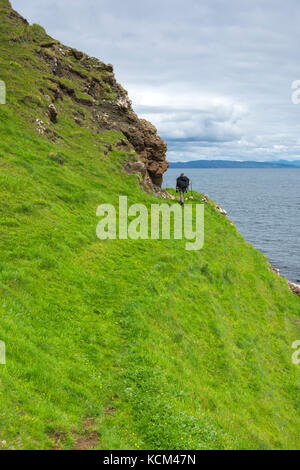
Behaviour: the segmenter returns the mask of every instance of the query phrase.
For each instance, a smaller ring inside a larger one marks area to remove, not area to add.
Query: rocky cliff
[[[150,217],[154,198],[138,186],[144,182],[139,173],[127,176],[124,170],[144,172],[144,179],[159,181],[163,168],[165,148],[150,125],[138,120],[132,111],[126,94],[115,82],[111,67],[64,46],[48,37],[41,27],[28,24],[10,9],[7,0],[0,0],[0,77],[7,85],[6,104],[0,107],[0,350],[0,449],[121,449],[136,450],[167,449],[299,449],[299,376],[298,351],[293,348],[300,337],[299,299],[289,291],[286,281],[270,270],[265,256],[245,241],[225,215],[225,211],[203,195],[193,193],[193,203],[205,203],[205,242],[202,250],[186,251],[185,240],[176,239],[172,223],[170,239],[97,239],[98,204],[111,204],[118,211],[119,195],[128,195],[128,207],[142,203]]]
[[[127,91],[117,82],[113,72],[113,65],[105,64],[96,58],[90,57],[82,52],[66,46],[48,36],[42,27],[36,25],[30,26],[26,20],[11,8],[10,19],[14,24],[16,33],[10,39],[11,45],[32,42],[34,46],[34,51],[41,64],[46,65],[47,71],[44,77],[44,85],[35,91],[42,99],[46,97],[49,103],[45,112],[51,123],[49,129],[42,118],[36,121],[39,133],[48,135],[52,140],[58,137],[55,128],[56,122],[61,118],[58,104],[66,98],[71,99],[74,104],[74,120],[78,126],[92,126],[100,134],[106,130],[114,130],[122,132],[124,138],[119,141],[119,150],[133,150],[136,156],[125,164],[125,168],[129,173],[136,172],[141,173],[144,184],[153,189],[153,185],[161,187],[163,175],[169,165],[166,159],[167,146],[157,134],[156,128],[146,120],[138,118],[132,107]]]

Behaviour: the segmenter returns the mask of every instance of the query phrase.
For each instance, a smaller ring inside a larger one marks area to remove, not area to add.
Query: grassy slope
[[[0,365],[0,441],[6,440],[6,448],[72,448],[77,439],[96,429],[99,436],[98,449],[152,448],[175,449],[202,448],[299,448],[299,368],[291,363],[291,342],[299,338],[299,299],[290,293],[285,282],[269,271],[265,257],[244,241],[227,219],[215,211],[212,203],[206,206],[205,247],[199,252],[185,252],[183,241],[100,241],[95,237],[96,207],[103,202],[117,203],[119,195],[128,195],[129,203],[142,202],[148,205],[158,201],[139,190],[136,176],[126,177],[120,162],[129,156],[115,149],[104,154],[105,146],[116,143],[120,137],[115,131],[98,135],[88,128],[78,128],[71,117],[72,103],[66,98],[59,106],[60,118],[54,130],[64,138],[55,144],[37,134],[29,117],[46,119],[41,110],[47,106],[34,94],[42,82],[43,67],[33,53],[33,44],[20,41],[8,43],[13,25],[4,12],[8,2],[1,0],[0,78],[7,82],[9,104],[0,107],[0,337],[7,345],[7,366]],[[65,162],[63,166],[48,158],[51,152],[61,152]],[[35,35],[39,29],[33,26],[30,34]]]

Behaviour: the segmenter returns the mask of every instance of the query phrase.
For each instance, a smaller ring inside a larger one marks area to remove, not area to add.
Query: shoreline
[[[285,279],[292,293],[300,298],[300,285],[292,282],[280,273],[280,269],[274,266],[268,261],[269,266],[272,272],[273,272],[282,278]],[[234,222],[228,217],[227,212],[227,211],[223,209],[220,205],[216,204],[215,208],[230,221],[231,224],[235,226]],[[206,193],[202,198],[202,200],[204,203],[208,201],[209,197]],[[253,244],[252,246],[256,249],[257,249]]]
[[[292,293],[300,297],[300,285],[292,282],[288,280],[285,276],[281,275],[280,270],[280,269],[275,267],[271,264],[269,262],[270,269],[276,274],[282,278],[284,278],[286,281]]]

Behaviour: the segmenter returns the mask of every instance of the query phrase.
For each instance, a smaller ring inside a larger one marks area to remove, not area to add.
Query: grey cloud
[[[142,2],[138,0],[42,0],[12,0],[13,6],[30,21],[42,24],[50,34],[64,42],[114,64],[117,78],[128,90],[137,112],[153,121],[161,135],[168,141],[169,151],[168,158],[174,160],[200,158],[228,158],[261,160],[286,158],[299,158],[300,106],[293,105],[290,98],[292,81],[300,78],[300,63],[296,53],[300,38],[300,5],[298,0],[213,0],[150,0]],[[198,102],[196,96],[202,96]]]

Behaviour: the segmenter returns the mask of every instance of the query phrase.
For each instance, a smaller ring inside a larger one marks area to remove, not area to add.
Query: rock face
[[[126,151],[134,150],[136,154],[136,161],[127,163],[125,169],[129,172],[141,172],[144,184],[152,189],[156,186],[161,187],[163,176],[169,165],[166,159],[167,146],[157,134],[156,128],[149,122],[143,119],[139,119],[133,109],[126,90],[116,81],[111,64],[106,64],[75,49],[67,47],[46,35],[35,50],[41,61],[47,62],[49,73],[45,79],[47,86],[43,94],[50,96],[52,103],[48,108],[48,114],[52,123],[57,121],[57,103],[67,97],[72,99],[76,103],[87,109],[92,116],[92,124],[99,134],[105,130],[116,130],[122,132],[124,138],[121,146]],[[74,121],[81,126],[85,125],[83,118],[79,116],[74,116]]]
[[[293,283],[289,281],[288,280],[288,284],[292,292],[299,297],[300,297],[300,285]]]
[[[292,281],[286,280],[289,287],[293,294],[298,295],[296,296],[300,297],[300,285],[290,282]],[[272,265],[270,263],[269,266],[272,272],[273,272],[279,276],[281,276],[280,270]]]
[[[64,119],[62,101],[73,100],[72,107],[74,113],[72,121],[79,126],[92,128],[100,134],[107,130],[122,132],[123,136],[120,140],[120,149],[130,155],[130,160],[125,166],[128,172],[140,172],[143,179],[142,183],[153,190],[157,187],[161,187],[163,175],[169,165],[166,159],[167,146],[157,134],[156,128],[150,123],[143,119],[139,119],[133,109],[126,90],[116,81],[111,64],[105,64],[96,58],[90,57],[78,50],[64,45],[47,35],[44,29],[37,25],[30,26],[26,20],[12,9],[8,0],[2,0],[16,29],[11,41],[28,45],[38,58],[41,64],[41,69],[46,69],[43,88],[33,90],[37,99],[46,99],[48,103],[46,108],[36,116],[37,131],[54,141],[58,135],[52,125],[56,123],[60,114]],[[50,123],[45,120],[46,115]]]
[[[143,119],[138,119],[136,115],[132,110],[130,105],[127,109],[127,114],[129,121],[121,123],[121,130],[131,144],[139,155],[142,163],[153,184],[160,187],[162,183],[163,175],[170,164],[166,161],[166,154],[167,146],[157,134],[156,128],[149,122]]]
[[[51,122],[56,123],[57,121],[57,115],[58,115],[55,105],[51,103],[48,108],[49,112],[49,115]]]
[[[216,205],[216,210],[221,213],[221,214],[226,216],[227,215],[227,211],[220,206],[218,205]]]

